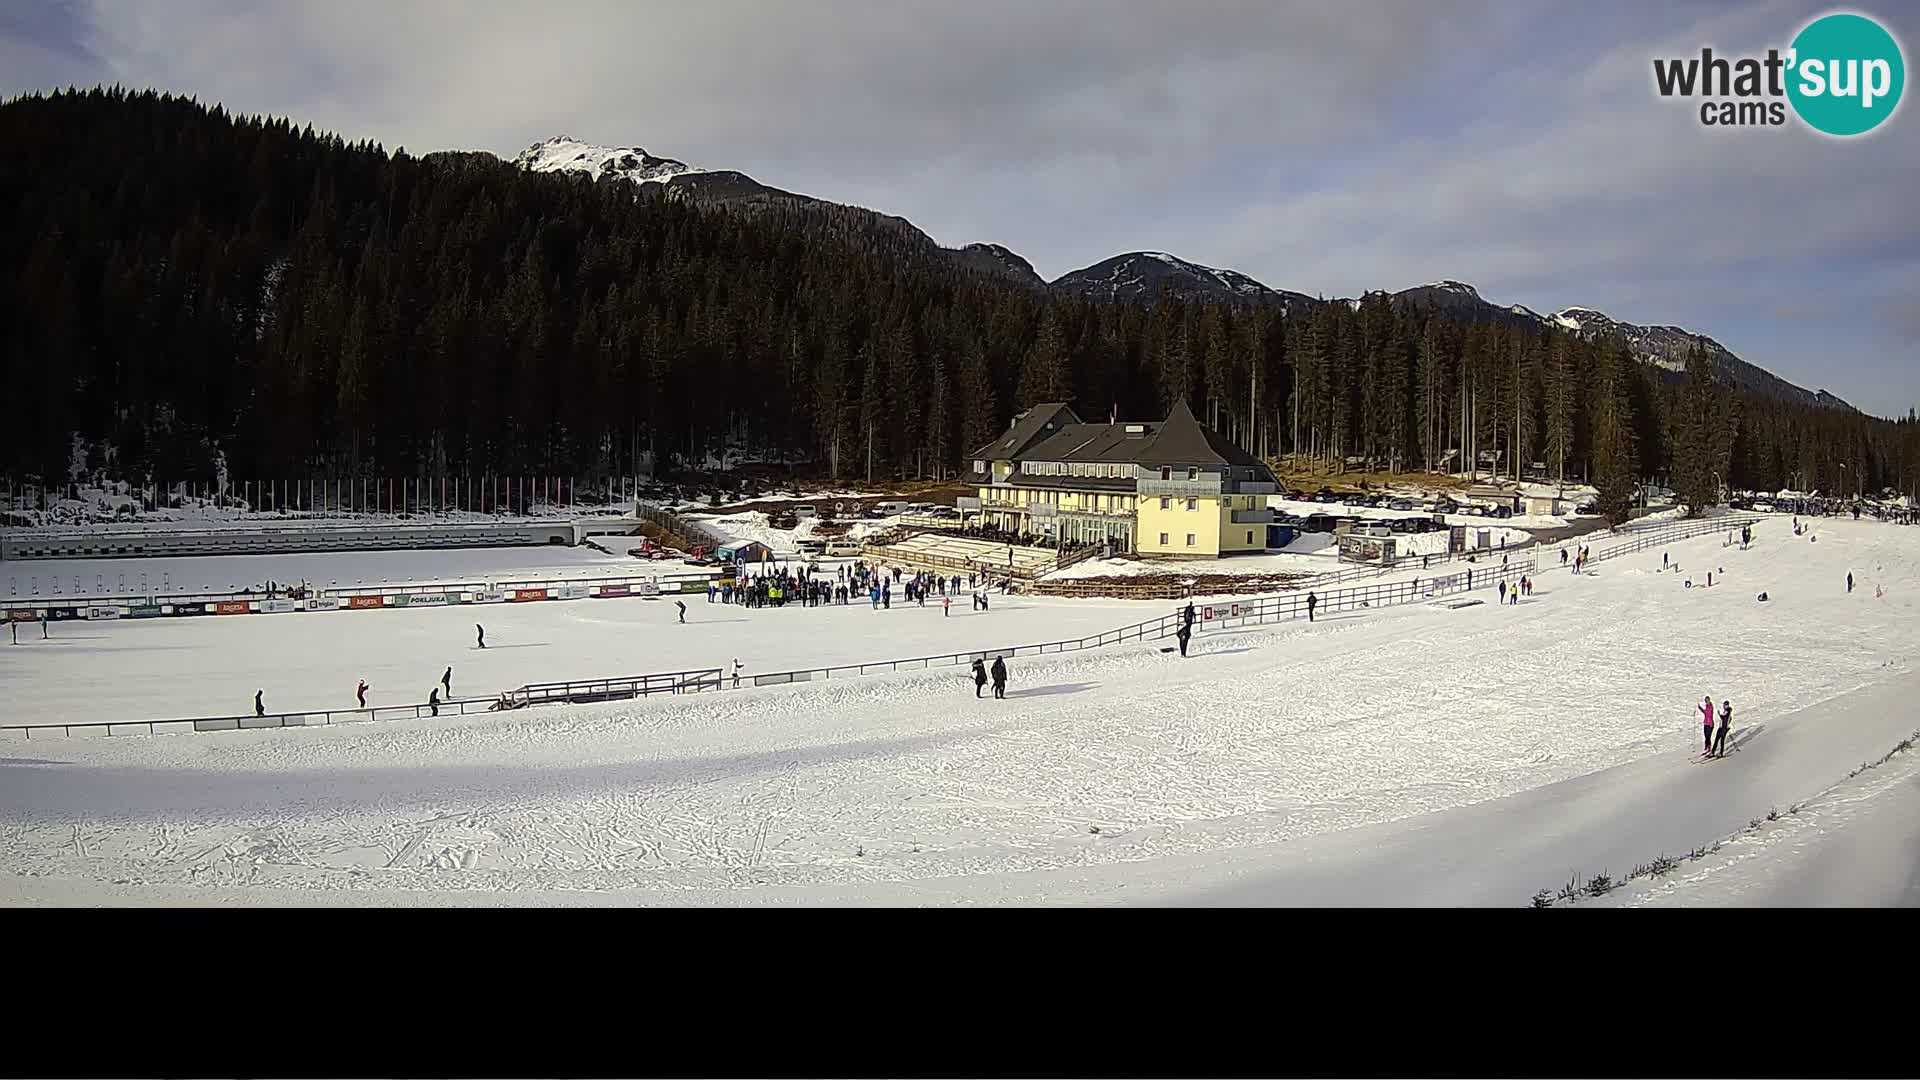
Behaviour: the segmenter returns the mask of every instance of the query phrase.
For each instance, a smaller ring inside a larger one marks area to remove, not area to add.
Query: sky
[[[1870,136],[1832,141],[1802,126],[1708,129],[1691,103],[1656,96],[1653,58],[1765,54],[1831,5],[1797,0],[1730,5],[1678,0],[1569,4],[1514,0],[1206,0],[1164,5],[1135,0],[704,0],[697,4],[626,0],[286,0],[0,0],[0,96],[101,82],[160,89],[410,150],[483,149],[507,156],[558,133],[748,174],[775,186],[903,215],[945,244],[1004,243],[1049,279],[1129,250],[1162,250],[1307,294],[1346,296],[1449,278],[1473,283],[1488,300],[1549,312],[1578,304],[1636,323],[1677,325],[1713,336],[1746,360],[1883,416],[1920,406],[1920,122],[1911,101]],[[1920,51],[1920,0],[1873,0],[1861,8],[1901,39],[1910,65]]]

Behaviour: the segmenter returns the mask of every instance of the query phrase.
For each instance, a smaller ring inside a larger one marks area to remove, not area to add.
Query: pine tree
[[[1674,473],[1674,487],[1677,497],[1688,506],[1690,514],[1697,514],[1717,502],[1727,441],[1723,417],[1705,350],[1696,344],[1687,352],[1685,360],[1685,383],[1681,392],[1681,402],[1676,419]]]
[[[1626,521],[1634,500],[1635,486],[1634,429],[1628,385],[1628,368],[1635,362],[1624,342],[1602,350],[1596,365],[1596,382],[1592,396],[1594,451],[1594,480],[1598,493],[1599,514],[1611,524],[1617,525]]]

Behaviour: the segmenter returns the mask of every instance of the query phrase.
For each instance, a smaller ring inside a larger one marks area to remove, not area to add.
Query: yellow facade
[[[1042,503],[1066,512],[1132,515],[1134,522],[1134,545],[1140,554],[1207,557],[1263,551],[1266,546],[1266,523],[1234,523],[1235,511],[1262,509],[1265,499],[1252,495],[1197,496],[1139,496],[1125,493],[1008,487],[979,487],[978,493],[984,511],[1027,508]]]

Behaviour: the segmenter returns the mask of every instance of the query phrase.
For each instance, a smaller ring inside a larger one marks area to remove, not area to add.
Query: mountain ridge
[[[1323,301],[1308,294],[1274,287],[1239,271],[1212,267],[1157,250],[1128,251],[1046,281],[1025,258],[1003,244],[976,241],[957,248],[944,247],[905,218],[774,188],[736,170],[704,168],[650,153],[640,146],[612,147],[583,142],[564,134],[535,143],[511,159],[515,165],[536,172],[580,173],[596,179],[660,185],[672,194],[711,202],[790,201],[848,207],[954,267],[1008,280],[1036,290],[1109,302],[1150,303],[1166,288],[1192,299],[1244,306],[1277,305],[1292,313]],[[1743,359],[1710,336],[1676,326],[1631,323],[1576,304],[1545,316],[1522,305],[1500,306],[1484,299],[1474,285],[1455,279],[1441,279],[1386,294],[1397,304],[1430,306],[1463,319],[1529,327],[1547,327],[1591,337],[1619,333],[1640,360],[1673,375],[1683,369],[1686,350],[1699,343],[1722,380],[1740,389],[1798,402],[1854,411],[1855,407],[1824,389],[1808,390]],[[1358,304],[1357,297],[1325,301]]]

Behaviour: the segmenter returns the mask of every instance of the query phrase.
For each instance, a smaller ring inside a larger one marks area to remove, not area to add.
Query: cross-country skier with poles
[[[1710,694],[1704,698],[1700,707],[1703,729],[1703,756],[1711,756],[1713,749],[1714,717],[1714,707]]]
[[[1727,737],[1731,724],[1732,708],[1730,699],[1723,699],[1717,732],[1713,749],[1714,756],[1724,757]]]

